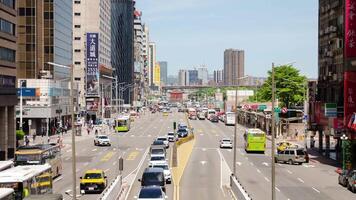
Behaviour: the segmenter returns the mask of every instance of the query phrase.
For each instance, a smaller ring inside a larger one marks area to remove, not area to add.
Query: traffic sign
[[[262,111],[266,109],[267,107],[267,105],[259,105],[258,108],[259,111]]]
[[[275,107],[274,110],[274,112],[279,113],[281,113],[281,108],[277,107]]]
[[[337,117],[337,104],[335,103],[325,103],[325,117]]]
[[[288,111],[289,110],[285,107],[283,107],[281,112],[283,113],[287,113]]]

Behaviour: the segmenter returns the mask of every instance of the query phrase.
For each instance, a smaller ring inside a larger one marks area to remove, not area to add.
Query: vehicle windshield
[[[106,136],[99,136],[99,139],[108,139],[108,137]]]
[[[157,140],[164,141],[168,140],[166,139],[168,138],[157,138]]]
[[[168,136],[174,136],[174,133],[168,133]]]
[[[305,155],[305,154],[304,150],[297,150],[297,155]]]
[[[101,179],[102,177],[101,173],[86,173],[84,177],[84,179]]]
[[[221,140],[224,142],[231,142],[231,140]]]
[[[151,152],[151,154],[163,154],[164,152],[164,150],[162,149],[152,149]]]
[[[18,162],[30,164],[39,164],[41,161],[42,156],[39,154],[16,154],[15,158],[15,162]]]
[[[162,168],[164,170],[168,170],[169,169],[168,165],[155,165],[151,167],[158,168]]]
[[[160,161],[165,160],[165,157],[161,156],[153,156],[152,158],[151,156],[151,161]]]
[[[127,124],[126,120],[119,120],[117,121],[118,125],[119,126],[126,126]]]
[[[140,200],[141,198],[146,199],[144,198],[150,199],[161,198],[163,197],[162,194],[161,190],[159,188],[155,189],[142,189],[139,195]]]
[[[163,145],[164,144],[163,141],[159,140],[155,140],[153,143],[153,145]]]

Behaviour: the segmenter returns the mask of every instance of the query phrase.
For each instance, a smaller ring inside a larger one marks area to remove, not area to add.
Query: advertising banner
[[[160,65],[158,64],[156,64],[154,68],[154,77],[153,82],[156,86],[160,86]]]
[[[86,108],[87,106],[86,110],[89,111],[98,111],[99,105],[99,100],[101,99],[97,98],[93,98],[91,99],[87,99],[86,104]]]
[[[356,72],[354,72],[348,71],[344,73],[344,124],[350,124],[350,122],[354,113],[356,112]]]
[[[345,3],[345,57],[348,58],[356,57],[356,0],[346,0]]]
[[[40,92],[40,88],[17,88],[17,95],[20,96],[21,96],[21,89],[22,91],[22,96],[25,97],[36,97],[34,96],[39,97],[41,95]]]
[[[87,36],[86,51],[86,82],[87,96],[99,96],[99,75],[98,54],[98,40],[99,38],[98,33],[87,33],[86,36]]]

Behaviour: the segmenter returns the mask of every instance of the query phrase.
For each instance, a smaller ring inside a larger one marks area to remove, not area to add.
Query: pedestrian
[[[295,129],[295,138],[299,137],[298,136],[298,131],[299,130]]]
[[[61,138],[59,135],[57,139],[57,144],[60,144]]]
[[[33,142],[35,142],[36,138],[36,133],[33,133]]]
[[[88,127],[87,130],[88,135],[90,135],[90,127]]]
[[[28,146],[30,141],[29,140],[27,134],[25,137],[25,145]]]

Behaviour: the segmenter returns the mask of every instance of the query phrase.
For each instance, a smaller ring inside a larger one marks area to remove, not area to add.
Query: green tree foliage
[[[307,77],[300,75],[300,71],[291,65],[283,65],[281,66],[275,67],[275,74],[276,94],[276,98],[278,98],[281,106],[285,106],[289,107],[293,105],[299,105],[303,103],[303,99],[305,90],[306,78]],[[268,71],[268,78],[267,80],[258,91],[256,95],[258,100],[263,101],[271,101],[272,97],[272,87],[271,89],[272,81],[272,71]]]

